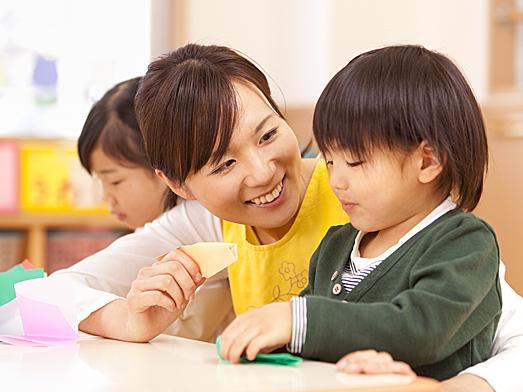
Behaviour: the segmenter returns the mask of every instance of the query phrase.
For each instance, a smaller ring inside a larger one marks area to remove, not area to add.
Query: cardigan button
[[[342,287],[340,283],[336,283],[333,287],[332,292],[334,295],[339,295],[341,293],[342,289]]]
[[[331,277],[331,281],[333,281],[337,278],[338,274],[339,274],[337,270],[335,271],[334,271]]]

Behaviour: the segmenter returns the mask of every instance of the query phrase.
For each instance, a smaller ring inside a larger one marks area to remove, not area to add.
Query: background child
[[[330,184],[351,220],[350,224],[331,228],[312,257],[310,266],[308,287],[290,303],[274,303],[241,315],[227,328],[222,337],[222,356],[236,362],[243,352],[251,359],[258,353],[289,343],[291,351],[313,359],[336,361],[346,352],[371,348],[388,351],[394,358],[408,362],[418,374],[444,379],[453,376],[463,369],[488,358],[501,308],[501,296],[497,277],[499,254],[495,236],[490,226],[470,213],[480,199],[488,156],[486,138],[480,110],[471,90],[456,66],[444,56],[416,46],[396,46],[368,52],[355,58],[331,80],[319,99],[314,116],[314,134],[330,170]]]
[[[87,117],[78,141],[78,150],[81,163],[88,172],[100,179],[105,199],[109,204],[110,211],[133,230],[151,221],[167,210],[176,205],[176,195],[170,191],[156,175],[147,160],[143,139],[137,122],[134,107],[134,101],[140,78],[134,78],[118,84],[109,90],[92,108]]]

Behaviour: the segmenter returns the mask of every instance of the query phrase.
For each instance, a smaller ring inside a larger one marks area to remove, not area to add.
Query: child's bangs
[[[374,149],[381,149],[385,151],[409,151],[419,140],[413,118],[415,114],[408,111],[408,83],[403,83],[407,76],[392,72],[378,61],[372,61],[372,53],[368,57],[362,56],[358,57],[352,61],[331,80],[320,97],[315,110],[313,125],[316,140],[321,151],[327,151],[331,149],[342,149],[348,151],[357,159],[366,160]]]

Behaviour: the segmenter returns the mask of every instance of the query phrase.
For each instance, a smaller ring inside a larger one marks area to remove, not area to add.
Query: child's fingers
[[[257,354],[267,349],[269,343],[266,334],[259,334],[250,341],[245,350],[245,354],[247,358],[251,361],[255,359]],[[265,351],[271,351],[270,349]]]
[[[392,356],[386,352],[378,352],[374,350],[365,350],[348,354],[338,361],[336,365],[338,370],[351,374],[357,374],[361,373],[366,374],[392,374],[415,375],[409,365],[403,362],[393,360]]]
[[[257,329],[249,327],[248,322],[245,317],[239,316],[226,328],[221,336],[221,353],[223,357],[233,363],[238,363],[248,344],[257,334]]]
[[[339,360],[341,361],[345,360],[348,361],[355,362],[363,360],[368,360],[368,359],[376,357],[378,354],[377,350],[369,349],[367,350],[363,350],[352,352],[346,355]]]

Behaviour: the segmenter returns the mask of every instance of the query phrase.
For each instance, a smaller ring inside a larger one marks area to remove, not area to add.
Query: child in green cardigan
[[[469,86],[456,66],[447,57],[418,46],[394,46],[367,52],[355,58],[330,81],[318,101],[314,116],[314,134],[328,166],[331,186],[351,220],[350,224],[332,227],[311,258],[308,287],[289,303],[273,303],[241,315],[222,334],[221,355],[235,362],[243,352],[251,359],[258,353],[287,344],[290,351],[312,359],[336,361],[349,351],[370,349],[389,352],[394,358],[407,362],[418,374],[444,379],[488,358],[501,309],[501,296],[498,278],[499,251],[494,232],[489,225],[471,213],[480,199],[488,158],[487,142],[480,109]]]

